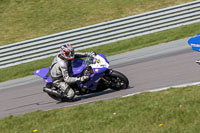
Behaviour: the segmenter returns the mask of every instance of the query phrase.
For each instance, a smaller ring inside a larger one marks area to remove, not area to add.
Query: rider
[[[72,84],[78,81],[82,81],[83,82],[89,79],[89,76],[73,77],[72,76],[72,68],[71,64],[72,60],[76,59],[77,58],[88,57],[93,56],[96,54],[93,52],[85,52],[87,53],[74,52],[74,48],[69,44],[66,44],[61,47],[60,52],[54,59],[51,65],[50,75],[51,75],[52,80],[53,84],[61,90],[63,95],[65,95],[68,99],[72,99],[75,95],[75,94],[74,90],[70,87],[70,84]]]

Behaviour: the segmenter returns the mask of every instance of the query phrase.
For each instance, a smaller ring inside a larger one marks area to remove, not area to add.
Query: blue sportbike
[[[72,73],[73,77],[80,77],[86,75],[90,77],[88,81],[84,82],[79,81],[72,85],[69,86],[73,89],[74,89],[76,96],[80,95],[84,95],[92,93],[97,92],[103,91],[107,89],[119,90],[128,88],[129,84],[129,81],[127,77],[123,74],[117,71],[110,69],[109,68],[109,63],[106,57],[101,53],[100,53],[93,57],[88,57],[84,60],[79,58],[72,61]],[[52,98],[59,101],[67,101],[68,99],[62,93],[60,89],[55,87],[52,82],[51,78],[48,73],[50,67],[47,67],[34,71],[34,74],[39,76],[43,78],[44,82],[46,83],[43,89],[44,93],[45,92]]]

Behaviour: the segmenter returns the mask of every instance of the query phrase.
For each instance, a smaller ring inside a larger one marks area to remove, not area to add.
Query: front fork
[[[102,77],[101,79],[103,80],[107,87],[108,86],[110,85],[110,80],[109,82],[106,78]]]
[[[108,80],[104,77],[100,78],[102,79],[103,82],[104,80],[105,85],[108,87],[112,86],[113,83],[109,80]],[[105,73],[105,77],[107,74],[108,76],[112,73],[112,69],[108,69]]]

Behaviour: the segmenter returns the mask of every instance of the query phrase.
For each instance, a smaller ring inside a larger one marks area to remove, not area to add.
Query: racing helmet
[[[62,46],[60,50],[61,56],[65,59],[69,60],[73,60],[74,58],[74,49],[70,44],[66,44]]]

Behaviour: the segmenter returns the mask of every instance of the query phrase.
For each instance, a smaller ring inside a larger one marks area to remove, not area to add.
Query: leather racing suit
[[[51,74],[52,81],[54,85],[55,86],[61,89],[62,92],[68,93],[68,91],[72,90],[69,85],[74,83],[78,81],[84,81],[84,76],[80,77],[72,77],[72,69],[71,60],[67,60],[63,58],[62,58],[59,53],[54,59],[51,65],[50,76]],[[85,57],[94,56],[94,53],[92,52],[81,53],[79,52],[75,52],[74,55],[75,58],[73,59]]]

